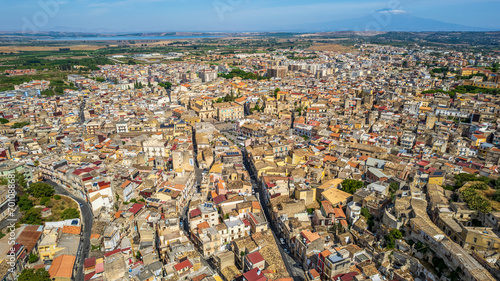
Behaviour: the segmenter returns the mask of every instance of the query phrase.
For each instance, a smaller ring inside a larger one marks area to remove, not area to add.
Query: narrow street
[[[271,218],[267,202],[264,195],[264,191],[262,190],[261,186],[258,182],[257,178],[252,169],[247,157],[245,149],[242,149],[243,157],[243,161],[245,168],[248,172],[251,178],[251,182],[253,187],[255,188],[259,195],[259,199],[270,228],[283,260],[289,274],[293,279],[295,281],[305,281],[305,276],[304,272],[300,269],[293,266],[295,262],[289,255],[285,253],[277,235],[279,233],[277,229],[274,224],[274,222]]]
[[[70,193],[64,188],[60,186],[56,183],[50,180],[44,180],[44,182],[54,186],[55,192],[56,194],[65,195],[75,200],[80,204],[83,227],[82,228],[82,236],[79,249],[77,258],[75,264],[76,268],[75,281],[83,281],[84,279],[83,267],[85,259],[88,258],[90,247],[90,238],[93,221],[93,215],[90,207],[88,203],[83,199]]]

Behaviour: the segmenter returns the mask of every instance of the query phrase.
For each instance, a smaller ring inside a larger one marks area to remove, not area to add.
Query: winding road
[[[76,273],[74,277],[76,281],[83,281],[84,279],[83,267],[85,259],[88,258],[90,247],[90,238],[93,221],[93,214],[89,205],[85,200],[68,192],[67,190],[51,180],[44,180],[44,182],[54,186],[55,192],[57,194],[64,195],[69,197],[77,201],[80,205],[83,226],[82,231],[82,235],[78,252],[78,255],[75,262],[76,266]]]

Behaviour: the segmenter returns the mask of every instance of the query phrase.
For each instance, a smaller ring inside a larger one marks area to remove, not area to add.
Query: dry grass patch
[[[350,46],[345,46],[337,44],[319,43],[317,43],[308,48],[311,50],[318,51],[327,51],[343,53],[353,53],[358,51],[354,48]]]

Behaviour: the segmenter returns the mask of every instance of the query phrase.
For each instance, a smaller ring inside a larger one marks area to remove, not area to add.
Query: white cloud
[[[375,12],[379,13],[396,14],[404,14],[408,13],[404,10],[388,9],[381,9],[383,10],[379,10]]]

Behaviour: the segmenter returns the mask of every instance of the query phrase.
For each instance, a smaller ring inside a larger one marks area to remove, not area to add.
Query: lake
[[[46,39],[39,39],[39,41],[119,41],[117,40],[126,41],[152,40],[161,40],[184,39],[188,39],[211,38],[217,38],[222,36],[215,36],[202,35],[200,36],[113,36],[91,37],[62,37]]]

